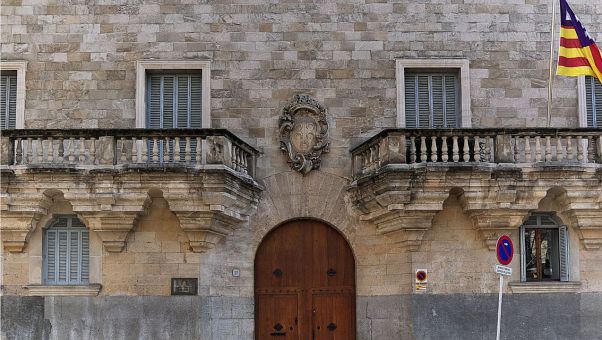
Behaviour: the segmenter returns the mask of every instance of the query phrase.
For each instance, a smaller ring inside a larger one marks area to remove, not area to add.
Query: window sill
[[[101,288],[101,284],[90,284],[86,285],[30,285],[24,286],[29,292],[29,296],[97,296]]]
[[[568,282],[549,282],[510,282],[509,286],[511,289],[512,293],[516,294],[531,293],[531,294],[538,293],[574,293],[578,292],[581,287],[581,282],[576,281]]]

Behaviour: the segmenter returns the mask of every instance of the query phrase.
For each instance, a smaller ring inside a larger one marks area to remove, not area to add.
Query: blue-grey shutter
[[[81,282],[89,282],[89,234],[88,230],[82,230],[81,233]]]
[[[415,74],[406,74],[404,81],[405,114],[406,128],[417,128],[417,91],[416,92],[417,84],[417,78]]]
[[[602,85],[595,77],[589,76],[585,76],[586,95],[586,113],[587,127],[596,127],[600,126],[602,118]]]
[[[89,235],[85,226],[80,220],[75,217],[67,216],[62,216],[55,219],[50,227],[45,230],[44,247],[44,281],[48,284],[78,284],[87,283],[89,279]]]
[[[148,76],[147,93],[147,128],[162,128],[161,89],[161,84],[162,80],[161,76],[155,75]]]
[[[445,122],[444,83],[443,75],[430,75],[431,87],[430,91],[431,95],[431,109],[432,123],[430,127],[435,128],[441,128],[445,127]]]
[[[17,83],[17,79],[16,75],[9,74],[11,75],[0,75],[0,129],[16,128],[16,103]]]
[[[201,74],[190,75],[190,122],[189,127],[194,128],[202,128],[202,95],[203,97],[202,89],[202,78]]]
[[[430,84],[428,75],[417,75],[417,91],[418,113],[418,121],[417,128],[430,128],[430,117],[431,113],[430,102]]]
[[[521,282],[525,282],[526,280],[526,250],[525,241],[526,243],[525,236],[525,228],[523,224],[520,228],[520,268],[520,278]]]
[[[454,128],[459,127],[459,118],[459,95],[458,76],[454,74],[444,74],[445,113],[445,127],[450,128]]]
[[[560,281],[569,281],[569,273],[570,269],[569,264],[570,264],[569,257],[569,247],[567,227],[568,226],[564,225],[559,227],[559,245],[560,267]]]
[[[68,278],[67,266],[68,254],[68,231],[58,231],[58,268],[57,283],[66,283]]]
[[[46,282],[56,282],[56,275],[57,265],[56,267],[57,259],[57,251],[56,253],[57,245],[57,234],[55,230],[46,230],[45,247],[45,254],[44,261],[46,265],[45,276],[44,274]]]

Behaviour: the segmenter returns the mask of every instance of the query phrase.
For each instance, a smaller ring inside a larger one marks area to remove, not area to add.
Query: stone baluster
[[[601,135],[597,137],[597,144],[596,142],[597,148],[596,146],[597,152],[598,163],[602,163],[602,135]]]
[[[572,161],[574,157],[573,153],[572,140],[572,136],[567,136],[567,149],[566,147],[567,153],[567,159],[570,161]]]
[[[562,137],[558,136],[556,139],[556,160],[558,161],[562,161],[563,157],[563,156]]]
[[[80,137],[80,148],[79,157],[79,161],[82,165],[84,163],[86,158],[85,159],[86,150],[85,139],[84,137]]]
[[[191,160],[191,148],[190,137],[185,137],[185,160],[186,164],[189,164]]]
[[[48,140],[47,160],[48,163],[53,163],[54,157],[54,142],[52,137],[49,137]]]
[[[593,138],[592,136],[588,136],[587,139],[587,162],[590,163],[594,163],[595,151],[595,146],[593,143]]]
[[[546,162],[550,162],[552,160],[551,145],[551,136],[545,136],[545,160]]]
[[[36,158],[36,163],[43,163],[43,141],[41,138],[37,138]]]
[[[583,162],[584,157],[583,154],[583,140],[582,136],[578,136],[576,137],[577,147],[577,158],[578,162]]]
[[[142,137],[141,140],[142,140],[141,145],[141,162],[148,162],[148,140],[146,137]]]
[[[127,162],[127,160],[126,153],[127,155],[126,148],[125,137],[121,137],[120,140],[120,149],[119,147],[120,153],[120,160],[121,164],[123,164]]]
[[[413,137],[410,137],[410,163],[415,163],[416,161],[416,146],[415,137],[411,136]]]
[[[427,153],[426,138],[425,136],[421,136],[420,139],[421,144],[420,151],[420,161],[422,162],[426,162],[427,160]]]
[[[22,147],[22,140],[21,138],[17,138],[15,144],[16,148],[15,155],[15,165],[20,164],[22,164],[22,154],[23,156]]]
[[[180,139],[179,137],[175,137],[174,140],[174,160],[175,162],[179,162],[181,161],[180,152]]]
[[[96,148],[96,139],[95,137],[91,137],[90,140],[90,163],[94,165],[95,164],[97,163]]]
[[[452,152],[453,156],[452,155],[453,162],[458,162],[459,160],[459,151],[458,140],[458,136],[452,136],[453,142]]]
[[[165,142],[164,140],[165,145],[164,149],[163,160],[164,163],[169,163],[170,161],[170,139],[169,137],[165,137]]]
[[[448,160],[448,153],[447,138],[448,137],[444,136],[442,138],[442,147],[441,151],[442,155],[441,159],[443,162],[447,162]]]
[[[515,163],[519,163],[520,161],[520,135],[519,137],[518,135],[514,137],[514,161]]]
[[[541,149],[540,136],[536,136],[535,139],[535,160],[536,162],[540,162],[541,160]]]
[[[463,161],[465,162],[469,162],[470,158],[468,157],[470,156],[469,151],[469,141],[468,136],[464,136],[463,141],[464,139],[463,152]]]
[[[201,137],[196,137],[196,158],[195,156],[196,165],[200,165],[201,163],[202,153],[201,155],[202,146],[202,142]]]
[[[132,163],[138,163],[139,161],[138,154],[137,139],[136,137],[132,137],[132,153],[131,157]]]
[[[75,151],[74,154],[74,162],[80,158],[80,150],[76,145],[75,140],[73,140],[73,146]]]
[[[66,158],[68,159],[69,163],[74,163],[75,161],[75,154],[74,156],[75,150],[75,139],[74,137],[70,137],[69,140],[69,145],[67,149],[67,153]]]
[[[33,142],[32,138],[27,138],[27,145],[26,160],[27,164],[32,163],[33,157]]]
[[[525,136],[525,158],[525,162],[527,162],[527,163],[532,161],[531,148],[530,136]]]
[[[159,156],[158,137],[152,137],[152,161],[154,162],[158,162],[159,160]]]
[[[64,151],[64,139],[63,137],[59,137],[58,150],[58,158],[57,162],[59,162],[59,163],[63,161],[65,156]]]
[[[438,152],[436,140],[436,136],[432,136],[431,139],[431,156],[430,158],[431,162],[437,162],[437,154]]]

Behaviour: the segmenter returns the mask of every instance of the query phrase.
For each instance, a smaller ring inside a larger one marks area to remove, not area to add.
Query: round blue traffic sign
[[[508,265],[512,261],[513,257],[514,250],[512,241],[508,235],[502,235],[497,242],[496,248],[497,258],[500,264],[504,265]]]

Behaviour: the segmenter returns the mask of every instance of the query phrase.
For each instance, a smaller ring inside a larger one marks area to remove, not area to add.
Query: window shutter
[[[174,76],[162,76],[162,124],[161,128],[171,128],[175,127],[174,114],[175,109],[174,107],[176,97],[174,93],[175,92],[176,84],[175,85],[176,77]]]
[[[56,231],[52,230],[47,230],[45,242],[46,254],[45,258],[46,266],[45,276],[47,281],[53,282],[56,281],[56,272],[57,268],[56,265],[57,261],[56,257],[57,255],[56,251],[57,245],[57,235]]]
[[[189,127],[194,128],[202,128],[202,95],[203,97],[202,88],[202,78],[201,74],[195,75],[190,75],[190,122]]]
[[[417,128],[430,128],[430,87],[429,76],[425,75],[417,75],[417,95],[418,109]]]
[[[148,77],[147,92],[147,128],[162,128],[161,105],[161,76],[156,75],[152,75]]]
[[[602,114],[602,84],[594,77],[590,76],[586,76],[585,79],[586,95],[586,113],[587,127],[596,127],[600,126],[600,122]]]
[[[14,129],[16,126],[16,103],[17,83],[17,79],[16,75],[2,75],[0,78],[0,129]]]
[[[406,128],[417,128],[417,89],[417,78],[415,74],[406,74],[404,79],[405,105],[405,114]]]
[[[568,236],[567,227],[568,226],[564,225],[559,227],[559,240],[560,272],[560,281],[569,281],[569,251]]]
[[[443,75],[430,75],[431,89],[431,101],[432,115],[432,123],[431,127],[436,128],[441,128],[445,127],[445,106],[444,100],[445,96],[444,91],[444,82]]]
[[[458,84],[458,78],[456,75],[448,74],[444,76],[444,80],[445,108],[445,126],[448,128],[454,128],[459,127],[458,121],[459,121],[458,117],[459,113],[458,105],[459,101]]]
[[[67,250],[68,246],[68,231],[58,231],[58,268],[57,283],[67,283],[67,262],[68,254]]]
[[[526,280],[526,262],[525,231],[525,227],[521,225],[520,230],[520,268],[520,278],[521,282],[525,282]]]
[[[177,78],[177,128],[185,128],[189,127],[190,111],[190,76],[180,75]]]
[[[81,282],[89,282],[89,233],[86,229],[81,232]]]

